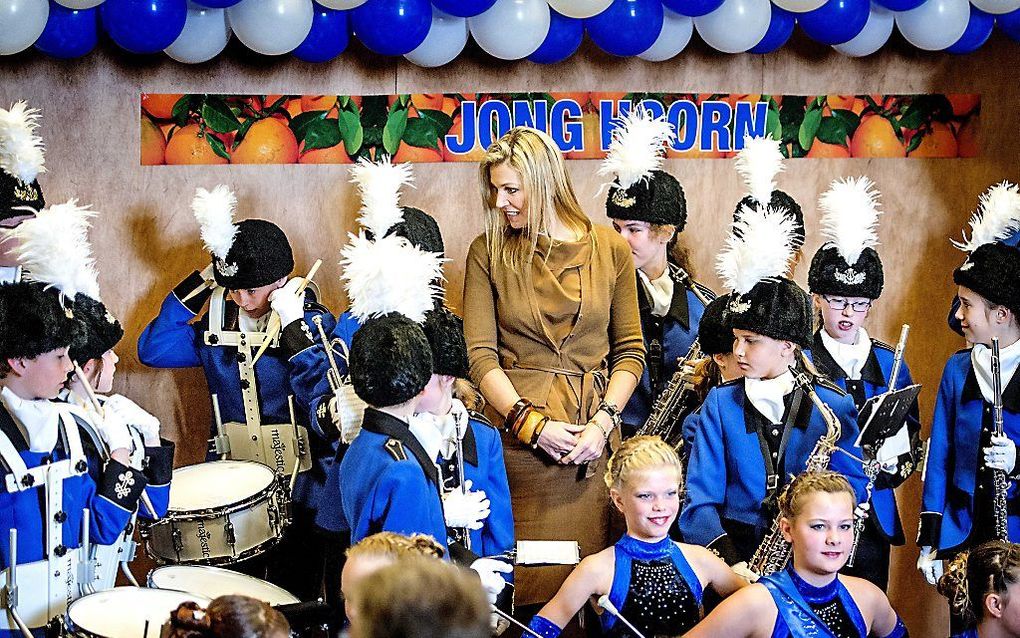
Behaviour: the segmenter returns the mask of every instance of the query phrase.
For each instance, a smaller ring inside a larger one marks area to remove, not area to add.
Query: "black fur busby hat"
[[[955,246],[969,253],[965,262],[954,271],[953,279],[956,284],[967,287],[993,303],[1004,306],[1020,315],[1020,250],[1000,242],[1020,230],[1020,189],[1015,185],[1004,182],[990,188],[981,196],[978,210],[970,219],[971,237],[961,242],[953,242]]]
[[[445,252],[445,246],[439,226],[434,218],[418,208],[402,206],[403,221],[393,225],[387,234],[403,237],[422,250],[439,254],[441,257]]]
[[[38,174],[45,171],[42,140],[35,134],[39,113],[37,109],[30,109],[25,102],[17,102],[8,110],[0,108],[0,221],[29,214],[45,207],[45,200],[37,179]],[[31,211],[23,210],[27,206]]]
[[[598,173],[615,177],[610,184],[606,204],[607,216],[612,219],[634,220],[676,227],[678,233],[686,226],[687,212],[684,192],[678,180],[662,169],[665,145],[675,139],[675,131],[665,117],[656,118],[650,112],[639,106],[623,117],[612,131],[612,141]]]
[[[192,203],[193,212],[200,225],[201,236],[207,250],[212,254],[215,283],[232,290],[255,288],[267,285],[289,275],[294,267],[294,260],[291,246],[284,232],[274,223],[261,219],[247,219],[236,224],[232,221],[237,197],[224,185],[218,185],[211,191],[198,187]]]
[[[435,374],[447,375],[459,378],[466,378],[468,373],[468,359],[462,319],[445,307],[441,307],[435,310],[428,312],[422,326],[432,351],[433,370]]]
[[[391,313],[380,317],[369,319],[356,331],[352,340],[349,366],[352,384],[356,394],[369,405],[378,408],[401,404],[413,398],[425,388],[433,373],[432,361],[433,355],[422,327],[412,320],[398,313]]]
[[[881,295],[884,284],[884,274],[881,260],[874,246],[878,245],[877,226],[880,213],[877,202],[878,194],[869,178],[861,177],[834,181],[820,199],[822,233],[828,241],[817,251],[811,261],[808,278],[809,289],[812,293],[876,299]]]
[[[698,341],[702,352],[707,355],[726,354],[732,352],[734,338],[732,329],[724,323],[725,310],[729,300],[729,295],[722,295],[712,300],[706,306],[698,326]]]
[[[795,251],[803,246],[805,239],[805,229],[803,212],[799,204],[787,193],[776,188],[775,178],[783,169],[783,157],[780,147],[780,142],[769,136],[754,138],[749,136],[744,138],[744,146],[737,154],[735,162],[736,169],[743,179],[748,192],[735,207],[733,218],[734,223],[738,222],[743,210],[753,208],[772,208],[778,210],[784,210],[793,222],[792,246]]]
[[[123,327],[114,315],[108,311],[104,303],[80,292],[76,297],[73,308],[74,319],[78,326],[78,337],[70,350],[70,356],[78,365],[83,365],[88,361],[101,358],[106,352],[114,348],[124,335]]]
[[[57,349],[72,346],[79,338],[77,325],[62,304],[59,291],[51,288],[47,290],[42,284],[33,282],[18,282],[0,286],[0,359],[32,358]]]
[[[793,257],[794,222],[783,210],[744,207],[728,238],[726,247],[717,260],[719,273],[730,293],[723,315],[723,324],[729,328],[746,330],[777,339],[791,341],[803,347],[810,347],[812,336],[812,319],[811,304],[807,294],[795,283],[784,276]]]

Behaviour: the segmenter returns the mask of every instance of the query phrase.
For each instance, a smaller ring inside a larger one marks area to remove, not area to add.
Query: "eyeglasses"
[[[858,301],[851,303],[846,299],[842,298],[833,298],[823,295],[821,296],[832,310],[839,311],[845,310],[849,305],[854,312],[860,313],[865,312],[871,308],[872,304],[871,300]]]

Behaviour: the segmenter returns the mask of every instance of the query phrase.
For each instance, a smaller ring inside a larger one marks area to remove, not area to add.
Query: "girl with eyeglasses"
[[[814,336],[810,356],[816,367],[851,396],[858,411],[870,397],[888,392],[894,360],[894,348],[869,336],[863,325],[875,300],[881,295],[884,279],[882,264],[877,252],[878,194],[867,177],[834,181],[820,199],[823,233],[827,240],[812,258],[808,279],[814,307],[821,321]],[[883,588],[887,585],[891,545],[903,545],[905,540],[893,490],[908,478],[915,468],[916,461],[913,456],[919,432],[918,408],[915,401],[903,427],[876,450],[865,450],[865,454],[881,464],[872,492],[870,513],[864,527],[855,559],[844,572],[868,579]],[[907,364],[902,363],[894,386],[898,389],[913,384]]]

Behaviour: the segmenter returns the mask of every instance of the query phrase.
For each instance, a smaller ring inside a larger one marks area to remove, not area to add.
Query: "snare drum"
[[[215,461],[179,468],[173,471],[167,515],[149,525],[145,533],[148,554],[160,563],[200,564],[205,565],[231,564],[259,555],[277,543],[289,521],[286,499],[281,485],[272,469],[258,463],[243,461]]]
[[[198,566],[171,565],[154,569],[148,576],[148,587],[190,592],[213,598],[225,595],[239,594],[261,600],[273,606],[298,603],[299,599],[280,587],[254,577],[224,569],[214,567]]]
[[[64,617],[64,628],[67,636],[78,638],[159,638],[162,626],[169,622],[171,613],[183,602],[193,601],[204,607],[211,602],[208,597],[176,591],[127,587],[120,587],[86,596],[71,603]]]

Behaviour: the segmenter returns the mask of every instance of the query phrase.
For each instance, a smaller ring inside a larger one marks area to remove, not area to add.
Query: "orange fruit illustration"
[[[956,137],[958,149],[958,156],[962,158],[975,157],[980,155],[980,150],[978,142],[977,129],[974,121],[972,120],[963,124],[957,133]]]
[[[960,117],[968,114],[974,110],[980,103],[981,98],[979,94],[951,94],[946,96],[952,106],[954,116]]]
[[[166,141],[163,132],[147,117],[143,115],[141,118],[141,135],[140,139],[141,161],[141,165],[159,165],[164,163],[165,159]]]
[[[175,132],[167,144],[165,156],[166,164],[175,165],[220,164],[227,164],[228,160],[217,155],[210,146],[204,135],[200,135],[200,128],[198,124],[189,124]]]
[[[401,142],[397,150],[392,159],[393,163],[412,162],[443,162],[443,156],[441,152],[431,148],[416,147],[408,145],[406,142]],[[442,148],[442,143],[439,147]]]
[[[143,110],[153,117],[159,119],[169,119],[172,115],[172,111],[173,107],[184,94],[148,94],[146,93],[141,95],[141,105]]]
[[[850,144],[850,149],[852,157],[901,158],[906,156],[905,148],[896,135],[889,121],[882,117],[870,114],[863,119],[854,134]]]
[[[849,138],[847,138],[846,143],[842,145],[825,143],[820,140],[815,139],[806,155],[809,158],[849,158],[851,155],[848,147],[849,143]]]
[[[566,152],[565,157],[569,159],[596,159],[601,158],[603,154],[600,147],[600,122],[598,114],[594,112],[584,112],[580,118],[583,128],[583,139],[584,143],[583,150],[577,150]]]
[[[957,139],[948,125],[940,122],[934,122],[930,132],[924,136],[919,146],[909,153],[909,157],[926,158],[950,158],[957,157],[958,151]]]
[[[259,121],[252,125],[247,134],[231,155],[231,162],[238,164],[288,164],[295,163],[298,158],[298,144],[293,133],[285,123],[275,118],[268,118]]]
[[[443,161],[478,162],[484,157],[486,150],[477,145],[476,140],[476,146],[468,152],[463,154],[456,154],[446,148],[445,143],[441,143]],[[463,133],[463,123],[462,116],[458,114],[453,120],[453,124],[447,134],[460,139]]]
[[[298,160],[298,164],[349,164],[353,162],[347,153],[343,141],[338,144],[329,148],[315,149],[305,152],[302,143],[300,156]]]

